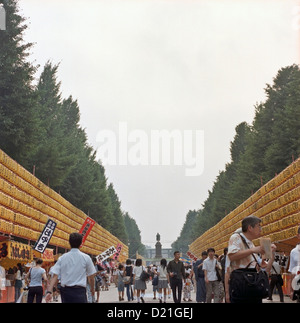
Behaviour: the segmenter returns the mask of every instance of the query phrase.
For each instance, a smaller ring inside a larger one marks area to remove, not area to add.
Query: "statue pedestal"
[[[155,259],[161,259],[162,257],[162,245],[158,240],[155,245],[156,252],[155,255]]]

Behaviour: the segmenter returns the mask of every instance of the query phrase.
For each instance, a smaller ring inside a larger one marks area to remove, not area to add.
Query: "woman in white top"
[[[140,277],[143,271],[145,271],[145,267],[142,266],[142,259],[136,259],[135,267],[133,269],[133,275],[134,287],[137,292],[137,302],[140,303],[140,299],[144,304],[144,296],[146,288],[146,282],[140,279]]]
[[[167,295],[167,291],[169,280],[169,276],[167,270],[167,262],[165,258],[161,259],[160,265],[157,270],[158,278],[159,299],[160,303],[162,303],[162,290],[164,290],[164,303],[166,303]]]
[[[22,282],[23,269],[21,263],[18,263],[14,278],[15,278],[15,301],[16,303],[21,294]]]

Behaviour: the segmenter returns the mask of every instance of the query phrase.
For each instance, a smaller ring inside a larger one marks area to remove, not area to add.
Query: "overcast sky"
[[[230,142],[234,137],[236,125],[244,121],[251,123],[254,116],[254,105],[258,102],[265,100],[264,88],[271,83],[279,68],[299,62],[299,55],[300,0],[265,0],[219,0],[71,0],[67,1],[47,0],[20,0],[21,14],[28,18],[29,28],[26,32],[26,41],[35,42],[30,59],[41,66],[38,75],[47,60],[60,64],[58,75],[63,97],[71,95],[78,100],[81,116],[81,124],[86,130],[90,144],[101,153],[101,148],[111,154],[116,146],[116,164],[105,166],[108,182],[112,182],[122,203],[122,209],[135,219],[141,231],[143,243],[154,246],[157,231],[161,234],[162,247],[168,247],[179,235],[188,210],[201,208],[218,174],[230,160]],[[153,143],[152,132],[164,130],[177,135],[177,139],[182,141],[182,161],[176,164],[171,153],[169,164],[151,162],[151,156],[161,153],[161,148]],[[198,176],[187,176],[187,170],[198,163]],[[188,160],[184,158],[184,148],[194,159],[195,164],[188,165]],[[126,153],[127,163],[120,165],[119,149]],[[108,142],[108,136],[113,136],[115,141]],[[142,158],[149,161],[140,165]]]

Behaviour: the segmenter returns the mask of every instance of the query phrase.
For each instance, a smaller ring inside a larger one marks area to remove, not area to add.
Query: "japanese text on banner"
[[[50,219],[49,219],[46,224],[41,234],[34,247],[35,250],[41,253],[43,253],[45,250],[47,246],[50,241],[56,227],[56,222]]]
[[[87,217],[80,230],[79,233],[81,233],[83,237],[82,239],[82,243],[83,245],[86,239],[93,227],[95,223],[96,222],[92,219],[88,217]]]

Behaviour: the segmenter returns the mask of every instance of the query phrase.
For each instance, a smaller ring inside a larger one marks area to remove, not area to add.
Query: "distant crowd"
[[[117,288],[119,301],[124,301],[125,296],[129,302],[145,303],[145,291],[150,289],[153,294],[153,299],[161,303],[166,302],[171,296],[175,303],[192,301],[192,291],[195,290],[196,302],[201,303],[222,303],[261,303],[265,297],[272,301],[273,290],[277,288],[281,302],[284,302],[282,271],[280,265],[274,261],[276,246],[270,243],[269,250],[265,250],[265,246],[255,246],[252,241],[260,236],[261,228],[261,220],[254,216],[249,216],[243,219],[241,228],[236,231],[230,238],[229,242],[222,255],[217,255],[213,246],[202,252],[201,258],[192,264],[184,264],[180,259],[180,251],[174,251],[174,259],[168,262],[163,258],[158,265],[143,266],[142,259],[131,260],[127,259],[126,263],[97,263],[97,257],[92,258],[79,250],[82,242],[82,235],[78,233],[71,233],[69,239],[71,250],[60,257],[47,274],[42,265],[43,261],[38,258],[28,270],[19,264],[14,269],[15,302],[23,302],[26,294],[26,302],[42,302],[44,294],[46,302],[58,301],[59,293],[62,303],[99,303],[100,299],[100,291],[106,291],[113,283]],[[300,295],[300,243],[291,252],[289,257],[290,263],[288,270],[291,275],[291,298],[299,303]],[[0,279],[3,275],[3,267],[0,266]],[[296,237],[300,241],[300,226]],[[0,290],[4,288],[0,285]]]

